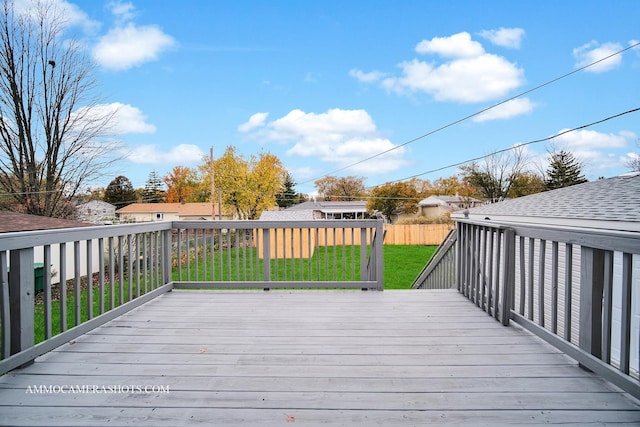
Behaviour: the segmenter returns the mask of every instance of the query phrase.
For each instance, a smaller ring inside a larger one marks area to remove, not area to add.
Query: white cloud
[[[125,3],[118,1],[113,1],[107,4],[115,18],[120,22],[127,22],[131,20],[135,17],[135,6],[131,2]]]
[[[482,102],[495,99],[506,95],[509,91],[518,87],[523,83],[523,71],[502,57],[491,54],[485,54],[481,56],[459,59],[434,67],[427,63],[416,59],[400,64],[404,76],[384,79],[382,83],[386,89],[400,94],[423,92],[433,95],[436,100],[466,103]]]
[[[189,144],[181,144],[173,147],[167,152],[161,152],[156,145],[138,145],[124,155],[131,161],[140,164],[174,164],[176,159],[180,159],[182,165],[196,164],[202,161],[204,154],[197,145]]]
[[[157,60],[160,54],[166,50],[176,45],[174,38],[166,34],[157,25],[139,26],[130,21],[135,17],[135,8],[131,2],[112,1],[108,5],[116,20],[116,26],[100,38],[93,50],[93,57],[96,62],[105,68],[113,70],[124,70],[141,65],[144,63]]]
[[[637,137],[635,133],[627,131],[622,131],[617,134],[607,133],[603,133],[591,130],[578,130],[559,136],[553,141],[565,145],[569,150],[582,149],[607,148],[619,148],[626,147],[633,138]],[[568,130],[564,129],[557,133],[560,134]]]
[[[559,149],[564,149],[571,152],[577,159],[585,164],[585,166],[597,173],[598,170],[606,170],[610,168],[619,168],[624,167],[624,162],[618,154],[620,149],[628,146],[630,142],[638,138],[638,135],[633,132],[627,131],[621,131],[616,134],[612,133],[603,133],[591,130],[581,130],[567,133],[558,137],[553,140],[553,146]],[[559,134],[567,130],[566,129],[557,133]]]
[[[131,23],[123,27],[118,27],[111,30],[104,36],[100,40],[93,50],[93,58],[103,67],[113,70],[124,70],[141,65],[146,62],[157,60],[161,52],[175,45],[175,41],[171,36],[167,35],[157,26],[145,26],[137,27]]]
[[[416,51],[421,54],[434,54],[446,59],[441,64],[414,59],[400,63],[401,75],[386,77],[386,74],[376,71],[368,73],[357,69],[350,70],[351,76],[363,82],[377,82],[388,91],[404,95],[410,95],[422,92],[433,96],[436,100],[465,103],[485,102],[503,97],[510,91],[522,85],[524,81],[524,71],[503,57],[485,52],[481,44],[473,40],[468,33],[464,32],[448,37],[436,37],[430,40],[422,40],[416,47]]]
[[[247,122],[242,124],[238,126],[238,131],[245,133],[250,131],[258,127],[263,126],[269,113],[256,113],[251,116]]]
[[[532,112],[537,105],[528,98],[519,98],[508,101],[482,113],[472,118],[472,121],[477,122],[481,122],[500,119],[507,119]]]
[[[64,17],[64,27],[81,27],[87,33],[92,34],[99,29],[100,23],[89,18],[88,15],[77,6],[65,0],[49,0],[46,6],[50,6],[52,10]],[[38,0],[15,0],[14,5],[15,9],[18,13],[31,14],[33,13],[38,4]]]
[[[520,48],[521,41],[525,34],[524,30],[520,28],[501,28],[497,30],[485,30],[479,33],[481,37],[488,39],[492,43],[496,45],[508,48],[516,49]]]
[[[323,113],[309,113],[295,109],[282,117],[267,123],[251,135],[253,139],[264,141],[275,141],[293,145],[285,153],[290,156],[311,158],[341,166],[346,166],[384,151],[390,150],[396,147],[390,140],[381,137],[373,120],[365,110],[353,110],[331,109]],[[390,172],[406,165],[407,161],[403,159],[404,149],[400,148],[349,169],[355,173],[377,174]]]
[[[602,61],[584,70],[593,73],[601,73],[606,72],[618,67],[622,62],[622,55],[619,54],[605,60],[602,59],[607,57],[623,49],[621,45],[617,43],[607,43],[601,44],[596,41],[592,41],[573,50],[573,55],[576,60],[575,67],[580,68],[588,65],[597,61]]]
[[[293,167],[287,169],[297,180],[303,180],[311,178],[320,174],[321,170],[307,166],[302,167]]]
[[[386,74],[379,71],[372,71],[365,73],[364,71],[354,68],[349,71],[349,75],[355,78],[363,83],[371,83],[376,82],[386,76]]]
[[[386,74],[378,71],[374,71],[366,73],[361,70],[357,69],[352,69],[349,71],[349,75],[364,83],[372,83],[378,81],[387,75]]]
[[[461,58],[476,57],[486,53],[480,43],[472,40],[470,34],[466,32],[462,32],[448,37],[435,37],[430,40],[424,40],[418,43],[415,49],[418,54],[436,54],[446,58]]]
[[[91,121],[101,122],[106,118],[111,117],[107,131],[112,134],[116,135],[138,133],[154,133],[156,130],[155,126],[146,122],[146,117],[141,110],[128,104],[115,103],[100,104],[89,107],[83,107],[74,112],[74,117],[80,119],[79,124]]]
[[[146,117],[141,110],[128,104],[114,103],[105,105],[106,108],[115,110],[114,119],[115,126],[114,131],[119,134],[138,133],[153,133],[157,130],[155,126],[146,122]]]

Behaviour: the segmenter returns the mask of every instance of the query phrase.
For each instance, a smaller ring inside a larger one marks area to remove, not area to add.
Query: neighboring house
[[[117,210],[116,214],[121,222],[146,222],[165,221],[188,220],[210,220],[219,218],[219,205],[215,206],[215,218],[213,218],[212,207],[211,203],[134,203]]]
[[[116,219],[116,206],[101,200],[93,200],[77,205],[77,216],[80,221],[96,224],[112,224]]]
[[[482,201],[471,197],[464,197],[457,195],[453,196],[443,195],[433,195],[421,200],[418,204],[418,212],[411,214],[392,214],[391,223],[395,223],[403,219],[420,217],[431,218],[437,218],[450,213],[463,209],[471,208],[482,205]]]
[[[625,232],[640,233],[640,173],[632,173],[622,176],[589,182],[559,189],[513,199],[453,213],[451,219],[476,221],[514,228],[532,226],[548,230],[549,239],[553,238],[555,230],[575,230],[578,237],[582,233],[600,230],[606,233]],[[640,314],[640,250],[633,252],[632,265],[632,321],[631,330],[637,332],[632,335],[631,347],[637,349],[639,344]],[[622,287],[622,253],[614,250],[613,258],[612,286],[614,295],[620,295]],[[516,278],[520,277],[520,265],[529,259],[529,239],[516,239],[515,256]],[[550,258],[551,249],[547,248],[545,254],[545,298],[549,298],[552,292],[550,288],[552,267]],[[613,320],[612,337],[620,337],[620,320],[622,307],[615,302],[612,308]],[[580,271],[580,251],[579,240],[577,236],[573,246],[572,264],[576,271]],[[578,306],[572,310],[572,339],[575,345],[578,334],[576,328],[580,322]],[[536,276],[539,275],[540,255],[540,247],[543,241],[537,240],[532,258]],[[558,269],[562,272],[567,264],[563,244],[558,249]],[[574,274],[572,278],[573,295],[579,295],[580,283],[580,274]],[[611,360],[615,360],[620,351],[619,339],[613,339]],[[632,352],[631,366],[638,366],[638,352]],[[563,288],[558,287],[558,301],[564,301]],[[519,287],[515,286],[515,301],[519,300]],[[559,313],[559,328],[563,327],[562,317]],[[537,303],[534,299],[534,312],[538,310]],[[522,253],[525,259],[521,260]]]
[[[348,201],[344,202],[324,201],[309,201],[289,207],[284,211],[311,211],[313,219],[364,219],[370,217],[367,213],[367,201]]]
[[[2,233],[17,232],[25,232],[39,230],[47,230],[93,226],[94,224],[72,220],[39,216],[5,211],[0,211],[0,238],[2,238]],[[69,273],[74,271],[74,245],[66,245],[66,269]],[[86,241],[80,241],[82,262],[80,264],[80,275],[86,275],[87,268],[86,257]],[[44,248],[40,246],[34,248],[34,265],[41,267],[44,265]],[[51,245],[51,261],[53,265],[60,265],[60,249],[59,245]],[[49,269],[52,284],[59,283],[58,272]],[[93,271],[97,271],[99,262],[98,257],[94,257],[92,264]],[[94,241],[93,246],[94,253],[98,253],[98,243]]]

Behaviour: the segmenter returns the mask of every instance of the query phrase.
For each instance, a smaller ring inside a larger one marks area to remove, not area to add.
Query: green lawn
[[[384,273],[384,285],[385,289],[410,289],[413,282],[427,262],[435,252],[438,246],[419,246],[409,245],[405,246],[397,245],[384,245],[384,262],[385,266]]]
[[[360,247],[338,247],[322,247],[317,249],[311,259],[279,260],[270,260],[271,281],[356,281],[360,274]],[[230,248],[232,249],[214,253],[213,277],[211,268],[210,253],[207,257],[206,271],[201,260],[196,268],[195,262],[191,262],[188,269],[186,265],[182,266],[182,281],[198,280],[233,281],[262,280],[264,266],[263,261],[259,260],[255,249],[243,248]],[[384,285],[386,289],[409,289],[415,279],[437,248],[437,246],[402,245],[384,245],[385,276]],[[172,280],[177,281],[180,277],[175,267]]]

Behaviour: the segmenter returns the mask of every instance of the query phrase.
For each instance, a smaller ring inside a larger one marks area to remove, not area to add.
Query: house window
[[[158,220],[162,220],[163,218],[163,213],[156,213],[155,215],[155,219]]]

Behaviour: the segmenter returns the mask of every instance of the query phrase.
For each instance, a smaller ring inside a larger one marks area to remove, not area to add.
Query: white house
[[[367,201],[309,201],[289,207],[284,211],[311,211],[313,219],[363,219],[368,218],[367,209]]]
[[[116,206],[101,200],[91,200],[87,202],[77,205],[77,216],[80,221],[95,224],[112,224],[116,219]]]

